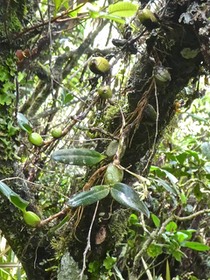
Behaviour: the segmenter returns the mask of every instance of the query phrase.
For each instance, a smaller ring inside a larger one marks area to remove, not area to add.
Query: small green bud
[[[99,88],[98,87],[98,92],[99,96],[103,99],[108,99],[112,97],[112,91],[110,87],[108,86],[103,86]]]
[[[118,148],[119,142],[116,140],[112,140],[114,141],[111,141],[106,150],[106,155],[109,157],[113,157],[116,153]]]
[[[90,60],[89,64],[89,68],[92,72],[96,74],[103,75],[109,72],[110,70],[110,65],[108,60],[102,57],[94,57]]]
[[[141,23],[149,30],[151,30],[158,27],[158,21],[156,15],[148,9],[144,8],[144,9],[138,12],[138,17]]]
[[[161,83],[165,83],[171,81],[171,76],[169,72],[166,68],[159,66],[161,67],[156,67],[154,71],[154,75],[157,82]]]
[[[110,163],[106,170],[104,177],[104,181],[106,185],[111,185],[122,181],[124,174],[123,170],[118,167],[112,163]]]
[[[40,146],[39,147],[43,145],[43,139],[40,134],[36,133],[37,132],[32,132],[34,133],[29,134],[28,138],[29,142],[36,146]]]
[[[41,220],[38,215],[37,216],[34,212],[30,211],[24,211],[23,214],[24,222],[25,220],[26,224],[32,227],[37,227],[40,223]]]
[[[62,129],[60,128],[55,128],[51,131],[51,135],[55,138],[60,138],[62,135]]]

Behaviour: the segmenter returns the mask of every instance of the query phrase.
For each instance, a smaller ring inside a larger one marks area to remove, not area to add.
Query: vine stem
[[[79,276],[80,276],[80,280],[84,279],[83,278],[84,272],[86,268],[86,259],[88,251],[91,249],[91,244],[90,240],[93,226],[96,216],[99,204],[99,201],[97,201],[97,202],[94,213],[92,219],[88,233],[87,240],[87,244],[85,249],[83,253],[83,265],[82,270]]]

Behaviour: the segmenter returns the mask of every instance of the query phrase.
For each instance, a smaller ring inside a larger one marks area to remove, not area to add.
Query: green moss
[[[1,152],[0,157],[0,161],[4,160],[13,159],[14,159],[14,145],[13,138],[17,131],[17,128],[14,126],[14,122],[13,118],[11,114],[11,108],[9,108],[7,109],[5,105],[0,105],[0,148]],[[0,93],[0,97],[1,99],[1,95]]]
[[[14,32],[18,30],[21,30],[22,26],[21,22],[20,21],[16,15],[16,10],[14,13],[13,11],[10,15],[12,19],[12,21],[10,23],[9,30],[10,32]]]
[[[60,260],[64,253],[65,249],[66,248],[68,244],[67,239],[62,236],[55,238],[53,237],[51,241],[51,246],[55,252],[55,258],[58,260]]]
[[[114,212],[111,219],[109,226],[110,235],[112,238],[112,243],[116,245],[116,246],[121,243],[125,235],[126,234],[127,234],[128,223],[128,219],[130,212],[129,210],[125,209],[119,209],[119,210]]]
[[[7,166],[1,166],[1,172],[6,176],[11,174],[13,170],[12,169],[9,165],[9,167]]]
[[[0,79],[0,150],[1,148],[0,160],[1,162],[14,159],[15,152],[14,154],[15,147],[14,138],[18,131],[18,129],[14,122],[15,120],[14,116],[16,95],[15,97],[15,85],[14,80],[16,72],[16,62],[14,59],[14,54],[9,52],[6,58],[7,51],[3,54],[5,55],[1,54],[0,63],[0,74],[1,72]]]
[[[115,106],[110,106],[107,110],[105,116],[104,115],[105,121],[109,121],[114,118],[119,111],[119,107],[114,105]]]
[[[15,35],[22,30],[24,23],[23,21],[26,16],[27,12],[27,8],[26,1],[24,0],[16,1],[18,0],[13,0],[9,1],[2,1],[0,8],[0,19],[1,17],[0,26],[0,30],[1,44],[0,42],[1,47],[0,52],[4,49],[8,52],[8,42],[10,42],[14,39],[14,35],[12,34],[16,34]]]

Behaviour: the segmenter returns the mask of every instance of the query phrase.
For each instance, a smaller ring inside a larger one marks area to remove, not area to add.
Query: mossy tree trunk
[[[17,49],[24,46],[24,42],[17,36],[21,32],[25,25],[25,21],[29,20],[29,16],[33,16],[31,2],[22,1],[1,1],[0,14],[1,21],[0,24],[0,67],[1,71],[0,86],[0,157],[0,179],[7,184],[24,199],[30,202],[28,209],[37,212],[34,197],[25,181],[22,171],[18,165],[17,149],[19,145],[19,132],[17,128],[16,117],[16,101],[17,97],[15,93],[16,91],[16,58],[15,53]],[[22,213],[15,208],[6,198],[0,195],[0,229],[21,262],[26,272],[28,279],[50,279],[50,272],[45,272],[45,267],[39,264],[52,256],[53,252],[49,245],[49,240],[46,239],[45,230],[35,230],[26,226],[23,220]],[[9,180],[15,176],[16,180]],[[28,14],[29,10],[32,14]]]

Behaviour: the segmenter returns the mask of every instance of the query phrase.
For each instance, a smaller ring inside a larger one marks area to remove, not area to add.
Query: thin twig
[[[53,220],[59,218],[59,217],[67,214],[70,210],[70,208],[66,207],[64,209],[57,213],[53,215],[52,215],[44,220],[41,221],[39,225],[39,227],[41,227],[47,224]]]
[[[203,214],[210,213],[210,209],[204,209],[202,210],[201,210],[192,214],[188,216],[180,217],[176,215],[174,215],[174,218],[179,221],[183,221],[190,220],[198,216]]]
[[[86,268],[86,259],[88,251],[91,249],[91,245],[90,241],[92,230],[92,229],[96,216],[99,204],[99,200],[96,205],[92,220],[90,226],[88,233],[87,242],[87,244],[85,250],[83,254],[83,265],[82,270],[80,274],[80,280],[82,280],[84,273],[84,272]]]

